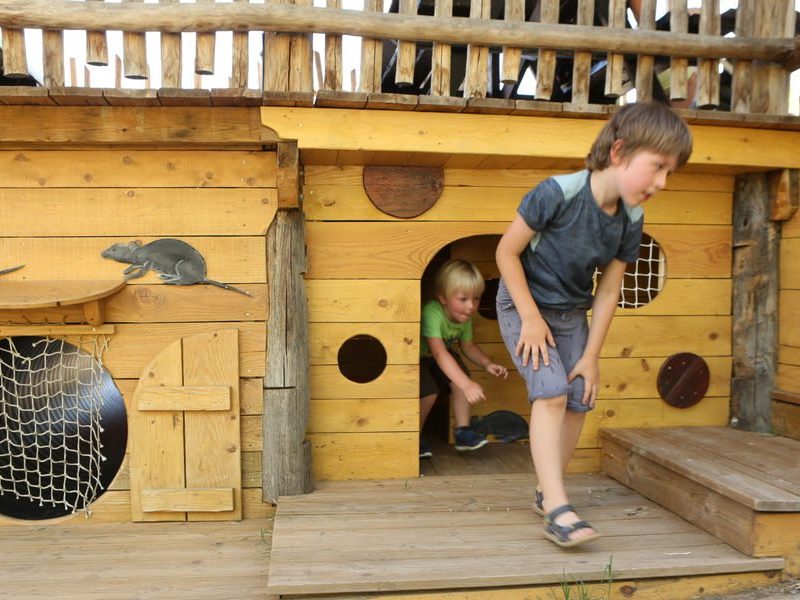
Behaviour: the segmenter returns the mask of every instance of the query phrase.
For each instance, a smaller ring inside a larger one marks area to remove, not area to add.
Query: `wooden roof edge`
[[[491,98],[465,100],[460,97],[440,97],[424,96],[414,97],[415,102],[409,103],[406,95],[353,93],[321,90],[316,93],[262,93],[257,90],[195,90],[191,89],[143,90],[84,88],[53,88],[8,86],[0,88],[0,105],[95,106],[130,106],[153,107],[182,106],[188,108],[278,106],[315,106],[321,108],[340,108],[437,112],[467,112],[475,114],[502,114],[595,119],[604,118],[615,109],[614,105],[579,104]],[[788,130],[800,130],[800,116],[784,114],[735,113],[726,111],[675,109],[689,124]]]

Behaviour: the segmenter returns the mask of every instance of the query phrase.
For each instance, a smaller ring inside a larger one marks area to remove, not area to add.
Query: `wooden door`
[[[132,521],[241,520],[241,464],[239,403],[238,329],[228,329],[185,337],[169,345],[148,365],[138,383],[129,412],[130,464]]]

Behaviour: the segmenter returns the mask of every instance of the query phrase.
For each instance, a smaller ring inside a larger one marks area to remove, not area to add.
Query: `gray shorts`
[[[522,366],[522,358],[515,356],[515,348],[520,337],[521,325],[521,318],[502,279],[499,285],[496,303],[499,327],[506,347],[519,373],[526,382],[529,403],[538,398],[550,398],[567,395],[567,409],[576,412],[588,412],[592,408],[582,403],[585,382],[581,376],[569,383],[566,377],[583,354],[588,338],[589,329],[585,310],[577,309],[561,311],[539,307],[540,313],[547,323],[555,340],[556,347],[549,350],[549,366],[545,366],[541,361],[541,356],[538,370],[534,370],[530,358],[527,366]]]

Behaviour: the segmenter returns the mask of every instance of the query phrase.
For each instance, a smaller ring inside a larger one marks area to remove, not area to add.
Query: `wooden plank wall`
[[[795,213],[793,217],[782,225],[780,253],[779,329],[779,343],[776,388],[786,394],[772,402],[772,422],[777,432],[800,440],[800,405],[798,401],[800,394],[800,214]]]
[[[311,424],[315,477],[325,479],[408,477],[417,475],[418,367],[420,277],[435,252],[450,242],[483,234],[501,235],[513,215],[524,192],[556,171],[534,170],[446,169],[444,193],[434,207],[416,219],[398,220],[374,208],[362,186],[363,167],[306,166],[304,194],[309,246],[308,290],[311,325]],[[647,307],[619,311],[605,345],[601,363],[602,395],[583,432],[580,445],[594,460],[580,462],[584,470],[599,469],[599,427],[722,425],[728,420],[731,364],[731,249],[733,176],[678,173],[669,180],[669,187],[646,206],[646,230],[664,249],[667,259],[667,285],[659,297]],[[712,373],[707,397],[692,409],[672,409],[657,397],[656,378],[661,364],[671,353],[692,351],[706,359]],[[388,355],[386,371],[372,383],[349,383],[337,369],[337,353],[342,341],[355,334],[369,334],[383,342]],[[528,415],[523,382],[514,374],[502,382],[478,371],[474,374],[488,392],[489,400],[476,408],[477,415],[502,408]],[[495,322],[476,316],[476,338],[495,359],[511,367]],[[453,251],[478,263],[488,277],[496,277],[492,246],[467,239],[453,245]]]
[[[116,327],[103,362],[129,404],[139,378],[149,361],[168,345],[184,336],[231,327],[239,328],[239,347],[242,431],[243,508],[245,517],[264,517],[273,509],[261,502],[261,416],[266,347],[267,294],[265,233],[276,212],[276,153],[238,150],[24,150],[0,151],[0,255],[4,265],[26,264],[24,269],[6,276],[3,280],[94,279],[121,279],[125,265],[102,258],[99,253],[113,242],[171,237],[183,239],[197,248],[206,260],[209,278],[229,283],[251,292],[253,298],[207,285],[180,287],[161,284],[154,273],[134,280],[107,301],[107,321]],[[127,457],[110,490],[93,505],[94,516],[88,521],[130,521],[130,499]],[[36,313],[55,323],[80,321],[80,311],[68,307]],[[24,317],[3,310],[1,320],[24,323]]]

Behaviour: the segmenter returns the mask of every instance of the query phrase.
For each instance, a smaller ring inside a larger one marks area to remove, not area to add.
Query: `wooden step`
[[[772,401],[771,410],[771,422],[773,430],[779,435],[792,438],[796,440],[800,440],[800,394],[779,390],[774,390],[771,394]]]
[[[800,442],[789,438],[712,427],[684,427],[651,429],[609,429],[601,431],[603,472],[750,556],[786,556],[788,568],[794,573],[800,565],[800,550],[797,543],[800,534]]]

